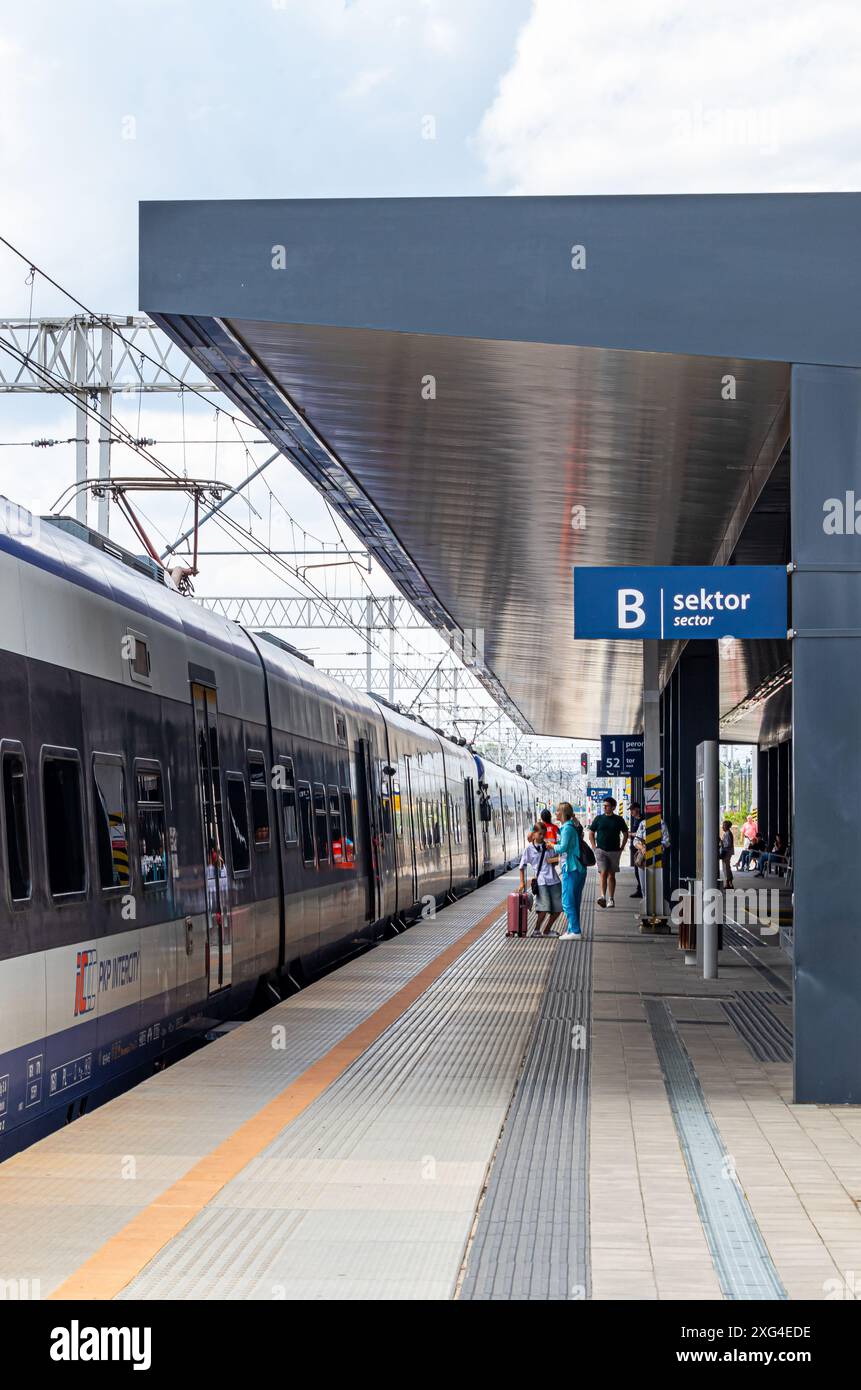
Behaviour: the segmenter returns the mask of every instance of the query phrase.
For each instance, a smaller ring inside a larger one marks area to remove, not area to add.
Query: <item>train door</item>
[[[507,863],[508,854],[507,847],[506,807],[503,790],[500,788],[499,792],[500,814],[500,829],[502,845],[502,859]]]
[[[475,812],[475,792],[473,778],[464,778],[464,790],[466,813],[466,822],[469,853],[469,878],[478,878],[478,851]]]
[[[370,922],[378,921],[382,915],[382,875],[380,835],[370,750],[368,740],[360,738],[357,745],[357,792],[359,823],[361,830],[361,864],[367,887],[365,919]]]
[[[193,682],[192,693],[196,737],[207,920],[207,955],[208,993],[212,994],[231,985],[233,956],[228,881],[224,850],[224,828],[222,804],[216,690]]]
[[[415,821],[412,785],[412,756],[408,754],[404,756],[406,803],[407,814],[404,820],[405,829],[409,839],[409,856],[408,865],[411,869],[412,877],[412,903],[418,902],[418,876],[416,850],[417,827]]]

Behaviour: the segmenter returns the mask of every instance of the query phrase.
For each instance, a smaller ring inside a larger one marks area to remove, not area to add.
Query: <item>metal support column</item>
[[[372,667],[372,642],[373,620],[373,600],[370,595],[365,599],[366,652],[366,690],[370,693],[372,689],[373,676]]]
[[[768,786],[768,750],[757,747],[756,753],[757,775],[757,820],[760,834],[764,840],[767,839],[769,822]]]
[[[861,438],[861,369],[798,365],[792,368],[791,390],[792,674],[792,705],[794,924],[795,1101],[825,1104],[861,1103],[861,1049],[858,1044],[859,1000],[861,996],[861,933],[858,922],[858,791],[861,786],[861,740],[859,736],[858,693],[861,688],[861,529],[858,443]],[[850,795],[832,795],[834,788],[847,788]]]
[[[82,486],[87,480],[87,431],[88,419],[86,411],[87,401],[87,330],[83,321],[75,320],[74,327],[72,372],[75,396],[77,401],[75,434],[76,446],[76,482],[78,489],[75,505],[77,520],[86,526],[88,518],[87,508],[88,496],[86,488]]]
[[[394,703],[395,697],[395,603],[394,596],[389,596],[388,603],[389,647],[388,696],[389,702]]]
[[[106,483],[110,480],[111,463],[112,379],[113,379],[112,362],[113,334],[109,327],[103,326],[101,332],[100,355],[100,386],[98,394],[99,412],[103,418],[99,423],[99,480]],[[104,494],[98,499],[97,528],[101,534],[107,536],[109,532],[109,494],[106,487]]]

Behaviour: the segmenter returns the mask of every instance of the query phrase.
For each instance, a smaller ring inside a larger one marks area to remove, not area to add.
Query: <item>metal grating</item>
[[[656,999],[644,999],[644,1007],[650,1025],[683,1155],[716,1271],[726,1299],[782,1300],[787,1296],[742,1189],[727,1170],[727,1157],[721,1135],[710,1113],[697,1076],[667,1003]]]
[[[584,939],[554,947],[554,960],[516,1090],[508,1112],[467,1257],[460,1298],[470,1300],[569,1300],[589,1296],[588,1149],[588,1106],[589,1086],[588,1031],[579,1047],[573,1031],[591,1024],[591,957],[595,875],[588,877],[582,912]]]

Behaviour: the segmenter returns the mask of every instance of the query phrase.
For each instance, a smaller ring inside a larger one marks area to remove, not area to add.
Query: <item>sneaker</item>
[[[597,900],[597,907],[604,908],[608,905],[604,897],[599,897]]]
[[[551,938],[558,938],[559,934],[553,930],[541,933],[542,939]]]
[[[643,895],[641,891],[637,889],[637,891],[629,895],[631,899],[642,899]]]
[[[569,929],[559,935],[559,940],[562,941],[577,939],[582,938],[582,932]]]
[[[613,898],[608,898],[606,904],[607,908],[614,908],[615,903]]]

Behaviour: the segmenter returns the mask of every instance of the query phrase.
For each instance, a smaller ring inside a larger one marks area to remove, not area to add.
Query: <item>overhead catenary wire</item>
[[[93,406],[82,401],[79,395],[74,395],[64,379],[32,362],[27,354],[20,351],[7,339],[0,337],[0,346],[29,370],[34,372],[43,380],[52,382],[60,388],[57,392],[83,411],[86,416],[110,431],[108,437],[111,444],[121,444],[131,449],[164,474],[181,482],[181,477],[140,444],[140,414],[143,385],[142,365],[146,360],[176,383],[180,390],[183,409],[183,441],[183,448],[184,472],[187,477],[184,401],[184,392],[190,392],[211,406],[211,402],[195,387],[191,387],[167,366],[128,340],[118,325],[112,322],[109,316],[98,314],[28,257],[16,246],[0,234],[0,243],[29,267],[28,282],[31,290],[31,322],[34,285],[37,274],[85,314],[92,322],[106,329],[122,342],[131,362],[137,355],[139,384],[138,397],[138,438],[134,438],[124,425],[119,426],[123,433],[115,435],[116,417],[108,418]],[[367,643],[397,669],[404,673],[390,655],[383,652],[371,641],[369,631],[349,624]],[[243,444],[248,455],[248,441],[242,438],[239,427],[248,423],[232,412],[222,410],[221,413],[233,423],[238,437],[237,442]],[[321,599],[328,602],[328,597],[308,580],[297,573],[296,577]],[[354,559],[353,562],[362,581],[372,598],[379,603],[380,597],[374,593]],[[420,656],[425,656],[408,639],[403,639],[412,652]],[[285,515],[290,516],[270,488],[270,493],[275,498]],[[336,521],[335,528],[343,545],[344,540]],[[293,439],[296,448],[304,452],[300,441]],[[222,532],[225,526],[217,519],[216,524]],[[334,521],[332,510],[327,500],[326,505]],[[253,556],[259,564],[263,562],[260,556]],[[224,517],[232,525],[236,525],[232,518]],[[291,451],[283,449],[288,458]],[[321,546],[326,543],[316,538]],[[438,669],[443,657],[434,669]],[[244,545],[244,552],[250,553]]]
[[[31,274],[37,274],[78,308],[82,310],[94,323],[108,330],[118,338],[126,348],[131,360],[136,353],[141,362],[146,360],[174,381],[182,388],[197,396],[211,408],[212,402],[198,389],[185,383],[181,378],[161,361],[153,357],[127,339],[120,328],[110,320],[109,316],[99,314],[80,300],[70,291],[52,277],[6,238],[0,235],[0,243],[16,256],[25,264],[29,266]],[[246,424],[247,422],[227,411],[221,411],[229,418],[239,423]],[[25,365],[32,366],[28,359]],[[142,381],[142,374],[139,370],[139,377]]]

